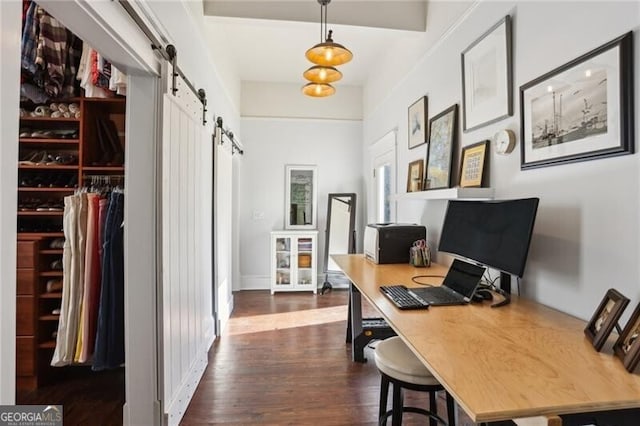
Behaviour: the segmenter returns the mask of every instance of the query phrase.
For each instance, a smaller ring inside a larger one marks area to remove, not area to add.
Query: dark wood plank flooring
[[[16,395],[16,404],[57,405],[63,405],[63,424],[68,425],[106,426],[117,425],[122,425],[123,421],[122,411],[125,400],[125,387],[124,368],[109,371],[93,372],[87,367],[63,367],[58,369],[59,377],[47,384],[34,391],[18,391]]]
[[[380,377],[373,361],[373,354],[367,349],[369,363],[352,363],[350,347],[345,341],[348,292],[335,290],[324,295],[315,295],[308,293],[278,293],[272,297],[267,291],[245,291],[235,293],[235,308],[227,328],[214,344],[209,355],[209,365],[182,421],[182,425],[226,424],[249,425],[261,424],[280,425],[301,425],[305,424],[334,425],[377,424]],[[408,391],[405,397],[405,404],[428,408],[428,395]],[[406,414],[404,424],[428,424],[423,416]],[[459,425],[464,426],[475,424],[460,410]],[[444,395],[439,396],[439,412],[445,414]],[[366,316],[375,316],[370,306],[362,306]]]

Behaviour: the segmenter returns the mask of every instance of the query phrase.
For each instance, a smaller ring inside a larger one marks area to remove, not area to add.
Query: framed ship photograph
[[[614,345],[614,352],[622,361],[626,369],[631,372],[635,370],[640,360],[640,304],[638,304],[625,327]]]
[[[634,153],[633,133],[634,127],[633,104],[633,92],[632,33],[630,32],[539,77],[520,87],[521,131],[521,169],[525,169]]]
[[[586,327],[584,332],[588,339],[591,340],[593,346],[597,351],[601,350],[608,337],[617,323],[624,310],[629,303],[629,299],[614,289],[609,289],[600,303]]]

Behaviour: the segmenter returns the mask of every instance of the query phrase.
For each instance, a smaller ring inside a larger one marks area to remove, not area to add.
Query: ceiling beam
[[[411,31],[426,31],[426,19],[427,5],[425,0],[388,0],[384,1],[360,0],[335,0],[328,5],[328,24],[334,24],[392,29]],[[283,1],[261,0],[203,0],[204,14],[210,16],[307,22],[320,23],[320,6],[316,0],[295,0]]]

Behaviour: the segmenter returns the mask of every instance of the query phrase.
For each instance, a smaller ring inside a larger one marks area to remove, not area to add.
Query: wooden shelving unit
[[[47,211],[23,210],[17,212],[18,226],[18,308],[17,315],[21,322],[34,325],[17,331],[16,348],[17,388],[33,390],[57,376],[50,366],[52,351],[57,346],[52,334],[56,329],[59,316],[50,313],[61,307],[62,291],[46,292],[47,282],[51,280],[63,280],[63,270],[50,270],[52,262],[62,259],[63,250],[49,248],[54,239],[63,238],[63,211]],[[42,186],[22,186],[17,188],[18,204],[37,206],[39,201],[61,205],[65,196],[73,194],[76,188],[59,186],[73,180],[81,186],[88,175],[124,175],[124,167],[120,165],[97,165],[104,155],[98,140],[97,118],[113,121],[116,127],[121,147],[124,151],[125,98],[100,99],[96,98],[75,98],[67,101],[78,103],[81,112],[79,118],[21,117],[20,128],[33,131],[60,130],[78,132],[73,138],[47,137],[19,137],[21,159],[29,158],[29,154],[44,151],[49,155],[70,154],[76,157],[74,164],[17,164],[19,182],[36,182]],[[51,183],[59,185],[55,187],[43,186]]]

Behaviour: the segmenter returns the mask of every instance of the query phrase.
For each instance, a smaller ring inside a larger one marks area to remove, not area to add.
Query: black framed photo
[[[482,187],[485,183],[487,173],[487,169],[486,165],[488,157],[487,152],[487,148],[489,143],[488,139],[480,142],[464,147],[462,151],[462,155],[460,175],[460,187]]]
[[[634,153],[632,32],[630,32],[571,61],[520,87],[521,131],[521,169],[525,169]]]
[[[638,304],[615,344],[614,345],[614,352],[622,361],[626,369],[630,372],[634,371],[640,361],[640,304]]]
[[[408,109],[408,148],[411,149],[423,144],[427,142],[428,136],[426,127],[428,112],[427,99],[426,95],[412,104]]]
[[[463,128],[465,132],[479,128],[513,115],[512,62],[512,44],[511,17],[507,15],[476,40],[461,53],[463,102]]]
[[[619,319],[624,310],[629,302],[629,299],[614,289],[609,289],[604,297],[584,330],[585,335],[590,339],[595,349],[600,351]]]
[[[427,153],[425,185],[422,186],[424,190],[448,188],[451,187],[452,165],[452,159],[457,133],[457,117],[458,105],[455,104],[429,120],[429,143]]]

